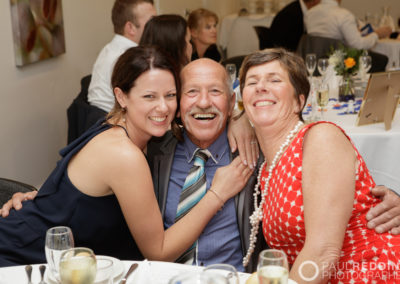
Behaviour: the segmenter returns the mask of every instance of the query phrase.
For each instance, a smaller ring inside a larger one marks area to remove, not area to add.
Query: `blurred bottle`
[[[389,26],[392,30],[393,33],[396,30],[394,21],[391,15],[390,14],[390,7],[388,6],[383,6],[382,9],[382,16],[380,20],[379,25],[381,27],[385,26]]]

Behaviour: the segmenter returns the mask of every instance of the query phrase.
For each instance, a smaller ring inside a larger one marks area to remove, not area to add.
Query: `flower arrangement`
[[[363,52],[363,50],[357,50],[359,49],[345,47],[341,44],[336,50],[331,47],[331,51],[329,59],[329,64],[334,67],[336,74],[344,76],[349,75],[354,75],[358,72],[359,66],[359,59]]]
[[[339,101],[343,101],[354,100],[354,91],[352,77],[354,75],[358,72],[359,68],[359,57],[363,54],[363,50],[359,50],[354,48],[349,48],[341,45],[336,50],[331,47],[331,50],[329,59],[329,63],[335,70],[337,75],[343,76],[342,82],[339,86]]]

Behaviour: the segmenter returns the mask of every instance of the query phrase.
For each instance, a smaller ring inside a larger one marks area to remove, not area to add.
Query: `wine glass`
[[[321,58],[319,59],[318,60],[317,66],[319,73],[320,73],[323,78],[325,74],[329,65],[329,60],[326,58]]]
[[[213,265],[208,265],[203,271],[206,273],[211,273],[220,275],[226,278],[227,279],[229,284],[239,284],[239,276],[237,271],[235,267],[229,264],[211,264]]]
[[[188,272],[183,274],[179,274],[175,276],[171,279],[169,280],[168,284],[229,284],[228,280],[224,277],[218,274],[215,274],[210,272],[206,273],[202,271],[198,271],[194,272]]]
[[[361,64],[367,74],[370,69],[372,64],[372,60],[371,56],[367,55],[362,55],[360,59],[361,60]]]
[[[258,264],[257,268],[257,272],[260,284],[275,283],[288,284],[288,276],[289,274],[287,258],[284,252],[280,250],[272,249],[268,249],[262,251],[259,256]]]
[[[72,248],[65,251],[61,254],[59,272],[60,276],[61,284],[93,284],[95,280],[97,269],[96,259],[94,254],[92,250],[88,248],[80,247],[75,247],[77,248]]]
[[[312,53],[308,54],[306,54],[306,56],[305,61],[307,70],[312,80],[312,77],[314,72],[316,68],[317,61],[316,56],[316,54]]]
[[[324,120],[324,115],[325,107],[328,105],[329,101],[329,86],[327,83],[323,83],[323,81],[319,86],[317,93],[317,103],[318,105],[321,109],[321,120]]]
[[[57,227],[53,227],[47,230],[46,234],[45,245],[45,250],[46,258],[50,272],[50,277],[54,278],[59,282],[59,263],[61,255],[66,250],[74,247],[74,240],[72,232],[70,228],[65,226],[59,226]]]
[[[236,69],[236,65],[234,64],[227,64],[226,67],[225,67],[228,74],[231,80],[232,87],[234,85],[236,78],[236,74],[237,70]]]

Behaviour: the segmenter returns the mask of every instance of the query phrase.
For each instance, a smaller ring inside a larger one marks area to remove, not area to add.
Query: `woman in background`
[[[218,62],[222,61],[221,60],[221,56],[216,44],[217,40],[217,29],[218,19],[217,15],[213,12],[206,9],[201,8],[195,10],[191,12],[188,18],[188,24],[191,34],[191,40],[193,45],[193,49],[192,60],[205,57],[212,59]]]
[[[154,16],[146,23],[139,45],[144,46],[154,45],[161,48],[171,56],[174,62],[178,64],[179,69],[181,68],[191,61],[192,53],[192,46],[190,42],[190,31],[185,20],[182,16],[173,14],[166,14],[164,15]]]

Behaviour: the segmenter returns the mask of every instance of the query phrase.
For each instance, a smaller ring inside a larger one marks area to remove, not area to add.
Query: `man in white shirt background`
[[[368,50],[374,46],[380,38],[389,37],[392,31],[388,26],[376,28],[373,32],[365,36],[362,36],[360,30],[358,29],[356,17],[347,9],[340,7],[341,0],[321,0],[321,3],[308,10],[305,16],[305,23],[308,34],[312,35],[340,40],[344,45],[355,48]],[[373,59],[373,66],[374,64],[374,57]]]
[[[111,85],[111,78],[114,65],[119,56],[131,47],[137,46],[142,35],[145,24],[152,16],[156,15],[156,11],[153,5],[153,0],[116,0],[112,9],[112,21],[115,34],[112,40],[102,49],[97,58],[92,71],[91,82],[89,86],[88,97],[89,104],[97,107],[108,113],[114,105],[114,97]]]

